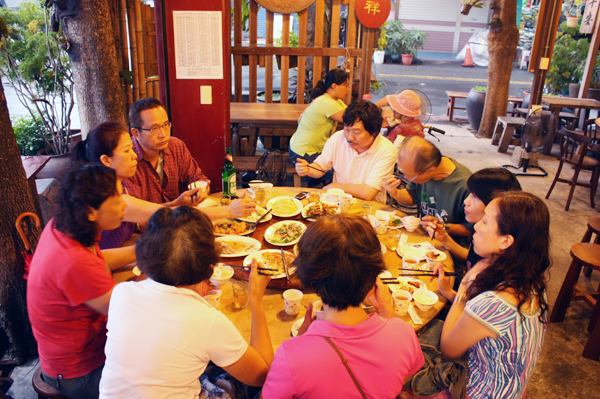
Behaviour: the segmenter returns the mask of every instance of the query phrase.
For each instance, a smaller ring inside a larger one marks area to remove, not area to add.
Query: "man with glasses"
[[[401,204],[409,206],[417,204],[424,225],[431,223],[442,223],[451,236],[469,236],[473,230],[473,225],[466,221],[464,211],[464,201],[469,194],[467,180],[472,174],[469,169],[450,158],[442,156],[438,148],[427,140],[415,136],[411,136],[404,139],[400,146],[398,156],[398,166],[404,178],[408,183],[405,189],[398,189],[401,181],[393,176],[389,176],[384,179],[383,186],[386,191]]]
[[[132,137],[133,148],[138,157],[138,162],[136,174],[125,182],[130,195],[151,202],[168,206],[189,205],[195,206],[205,198],[208,190],[201,192],[197,189],[188,190],[189,177],[194,175],[196,181],[201,180],[210,182],[198,166],[183,141],[171,136],[171,125],[166,110],[160,101],[154,98],[144,98],[134,102],[129,111],[129,120]]]
[[[386,195],[382,188],[382,182],[385,177],[392,174],[396,158],[397,150],[389,140],[379,135],[383,120],[380,109],[373,103],[363,100],[359,100],[350,104],[343,115],[344,130],[333,134],[325,144],[322,154],[311,164],[299,157],[296,162],[296,171],[301,176],[308,176],[314,178],[320,178],[329,170],[334,169],[333,182],[323,189],[339,188],[356,197],[366,200],[374,200],[385,203]]]

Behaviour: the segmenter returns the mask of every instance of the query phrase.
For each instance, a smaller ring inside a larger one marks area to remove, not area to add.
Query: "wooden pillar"
[[[590,45],[585,67],[583,76],[578,97],[581,98],[586,98],[594,69],[597,55],[600,47],[600,19],[598,14],[596,17],[594,29]]]

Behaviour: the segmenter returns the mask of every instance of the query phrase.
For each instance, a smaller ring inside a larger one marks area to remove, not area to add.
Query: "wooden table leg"
[[[504,128],[501,122],[499,121],[497,121],[493,134],[492,139],[491,145],[498,145],[499,140],[501,136],[502,132]]]
[[[447,113],[448,113],[449,118],[449,121],[452,122],[453,120],[453,115],[455,104],[455,97],[449,97],[448,103],[449,101]]]
[[[507,123],[504,126],[504,128],[500,141],[498,148],[498,152],[504,153],[507,152],[509,146],[513,136],[514,136],[515,130],[514,126],[511,125]]]
[[[573,289],[579,277],[581,269],[581,265],[577,262],[573,260],[565,277],[565,279],[562,285],[551,313],[549,320],[551,323],[564,321],[565,315],[571,301],[571,297],[573,292]],[[596,324],[600,325],[600,323]]]

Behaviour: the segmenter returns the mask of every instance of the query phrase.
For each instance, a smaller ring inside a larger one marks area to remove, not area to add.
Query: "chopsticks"
[[[264,214],[255,222],[253,223],[257,225],[258,225],[268,214],[272,212],[273,208],[270,209]]]
[[[406,274],[407,277],[418,275],[416,276],[436,276],[437,278],[438,274],[437,273],[433,273],[433,271],[426,271],[417,269],[407,268],[397,268],[400,270],[412,272],[416,272],[412,274]],[[446,272],[445,270],[445,275],[450,277],[454,277],[459,276],[462,274],[455,272]]]
[[[187,185],[192,185],[193,183],[193,187],[190,188],[193,189],[197,188],[196,186],[196,182],[195,173],[192,175],[188,175],[188,180],[189,184]],[[197,199],[198,197],[197,192],[194,194],[192,194],[191,199],[192,203],[194,203]]]
[[[280,248],[282,258],[285,272],[287,281],[290,282],[291,282],[290,275],[284,251],[283,252],[283,248]]]
[[[306,166],[312,169],[316,170],[322,173],[328,173],[323,170],[319,168],[312,166],[310,165],[312,164],[309,164]]]
[[[258,273],[258,274],[271,276],[277,274],[273,269],[257,267]],[[222,265],[227,266],[234,268],[243,269],[241,270],[249,272],[251,268],[250,266],[244,266],[229,264],[221,263]],[[272,273],[261,273],[261,271],[268,271]]]

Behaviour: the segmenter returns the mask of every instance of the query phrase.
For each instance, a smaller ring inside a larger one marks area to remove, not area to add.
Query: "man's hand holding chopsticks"
[[[297,158],[295,165],[295,168],[298,175],[302,177],[307,176],[314,178],[320,178],[326,173],[319,164],[315,163],[310,164],[305,160],[301,158]]]

